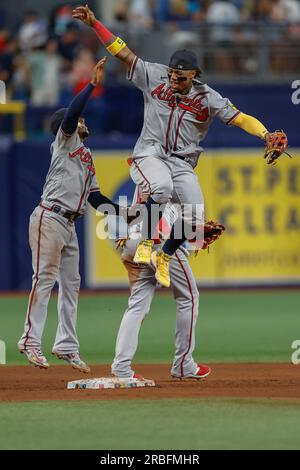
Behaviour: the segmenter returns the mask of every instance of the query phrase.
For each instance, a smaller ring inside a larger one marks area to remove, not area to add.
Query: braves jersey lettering
[[[90,151],[83,146],[79,148],[74,152],[72,153],[69,152],[69,156],[70,158],[74,158],[78,156],[83,163],[87,163],[89,164],[87,168],[93,174],[95,174],[95,168],[93,163],[92,158]]]
[[[152,91],[151,95],[154,99],[155,96],[162,101],[164,101],[168,102],[169,106],[172,107],[176,106],[176,102],[175,97],[170,87],[167,87],[166,83],[162,83]]]
[[[214,118],[217,117],[227,124],[231,124],[239,113],[228,99],[223,97],[217,92],[204,83],[193,85],[187,96],[177,96],[172,93],[167,76],[167,66],[144,61],[138,58],[128,75],[128,79],[134,83],[144,94],[144,126],[134,149],[133,157],[136,158],[154,155],[163,158],[168,158],[175,154],[190,158],[197,158],[203,149],[198,145],[205,137]],[[173,112],[170,113],[170,107]]]
[[[209,116],[209,112],[208,101],[206,96],[201,96],[199,99],[198,96],[191,98],[187,96],[183,96],[177,105],[176,98],[171,89],[166,83],[162,83],[151,92],[152,98],[156,98],[162,101],[167,102],[169,107],[176,107],[180,108],[195,115],[196,119],[203,122],[207,120]],[[201,94],[206,95],[207,91]]]

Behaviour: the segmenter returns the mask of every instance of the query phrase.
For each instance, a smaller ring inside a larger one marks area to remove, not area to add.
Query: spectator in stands
[[[217,48],[213,51],[209,51],[210,57],[215,57],[215,64],[217,71],[225,73],[231,72],[232,70],[236,70],[237,66],[233,47],[236,39],[236,30],[234,26],[238,25],[241,17],[239,9],[232,2],[225,0],[217,0],[209,5],[206,16],[206,21],[213,24],[209,29],[210,33],[209,36],[210,40]]]
[[[272,0],[246,0],[244,7],[241,14],[243,20],[247,21],[256,20],[261,21],[265,21],[269,22],[272,8]]]
[[[13,54],[13,58],[12,65],[13,67],[11,79],[11,88],[12,98],[19,100],[27,100],[29,95],[29,73],[28,62],[26,56],[18,50]]]
[[[58,47],[59,52],[62,57],[64,65],[64,70],[71,70],[73,61],[77,55],[79,51],[80,45],[78,34],[78,26],[73,23],[69,23],[64,34],[59,38],[59,49]]]
[[[82,91],[90,81],[91,74],[96,64],[95,58],[89,49],[82,49],[79,54],[74,61],[73,64],[69,79],[72,86],[72,94],[76,95]],[[103,87],[99,85],[93,92],[92,97],[97,97],[102,95],[103,91]]]
[[[123,29],[128,29],[131,31],[143,31],[152,30],[154,23],[154,16],[155,0],[120,0],[116,5],[114,11],[114,20],[117,24],[117,27]]]
[[[272,71],[282,75],[283,73],[296,72],[299,68],[300,60],[299,62],[300,29],[299,25],[300,19],[300,3],[295,0],[272,0],[272,8],[270,14],[270,18],[275,25],[277,24],[276,30],[277,34],[272,38],[271,55],[271,65]]]
[[[199,20],[199,17],[201,9],[201,0],[169,0],[169,19],[177,21],[188,21]]]
[[[300,21],[300,2],[296,0],[273,0],[272,5],[270,17],[273,22],[290,22],[294,23]]]
[[[50,23],[49,25],[51,33],[57,36],[60,36],[64,34],[67,30],[68,26],[72,21],[72,9],[70,5],[60,5],[55,7],[50,16]]]
[[[29,65],[29,71],[31,94],[31,103],[36,106],[56,106],[59,100],[59,85],[60,87],[59,79],[61,63],[61,59],[57,51],[57,41],[54,39],[50,39],[43,50],[35,50],[31,52],[28,59]]]
[[[0,28],[0,53],[1,53],[6,50],[5,49],[7,45],[9,34],[10,33],[6,30],[1,30]]]
[[[130,0],[128,7],[128,24],[130,29],[139,31],[152,30],[154,22],[153,15],[153,10],[154,4],[153,0]]]
[[[128,20],[128,0],[119,0],[115,6],[113,13],[113,19],[118,25],[118,26],[122,28],[122,26],[126,25]]]
[[[9,32],[5,30],[0,31],[0,79],[8,84],[10,81],[12,76],[14,55],[17,49],[17,40],[12,40],[9,36]]]
[[[23,22],[19,30],[19,38],[20,46],[22,50],[27,51],[33,48],[39,47],[45,44],[47,39],[46,23],[39,17],[36,11],[32,10],[28,10],[24,16]]]

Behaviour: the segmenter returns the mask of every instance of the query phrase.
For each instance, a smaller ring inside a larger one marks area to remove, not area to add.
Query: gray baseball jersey
[[[127,78],[144,93],[144,124],[140,137],[135,146],[133,154],[135,158],[155,155],[165,159],[173,154],[192,158],[197,157],[202,150],[199,144],[205,137],[214,118],[217,117],[227,124],[231,123],[240,112],[233,106],[229,99],[223,97],[217,92],[205,84],[193,85],[188,95],[176,98],[170,87],[167,75],[168,67],[164,65],[148,62],[136,57]]]
[[[99,186],[96,178],[95,171],[90,149],[84,146],[80,139],[77,130],[73,135],[69,136],[65,135],[61,128],[60,128],[52,145],[50,150],[52,155],[50,167],[48,172],[43,190],[42,199],[43,203],[50,205],[56,204],[66,209],[83,214],[86,208],[86,203],[90,192],[99,191]]]

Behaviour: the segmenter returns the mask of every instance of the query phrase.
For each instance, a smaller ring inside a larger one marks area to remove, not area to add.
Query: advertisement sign
[[[266,165],[260,149],[248,150],[227,149],[223,151],[206,151],[201,157],[196,171],[201,185],[205,200],[205,220],[211,219],[225,224],[226,230],[220,240],[213,244],[209,252],[201,250],[196,257],[191,255],[190,259],[193,270],[199,284],[208,285],[237,285],[279,283],[300,283],[300,153],[292,151],[293,159],[283,156],[275,166]],[[86,242],[87,266],[87,282],[90,287],[113,286],[127,285],[127,275],[111,240],[97,238],[107,220],[90,208],[87,219]],[[134,190],[134,185],[129,175],[129,167],[127,163],[128,153],[96,153],[94,158],[98,180],[102,192],[116,201],[120,195],[127,196],[130,201]]]

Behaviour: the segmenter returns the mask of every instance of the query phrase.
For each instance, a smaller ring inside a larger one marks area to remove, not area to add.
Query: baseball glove
[[[285,154],[292,158],[286,151],[288,144],[288,140],[287,136],[283,130],[279,130],[281,131],[276,131],[272,133],[267,133],[265,140],[265,145],[264,158],[266,158],[266,163],[269,164],[275,165],[280,155]]]
[[[225,227],[221,224],[218,223],[211,220],[212,221],[205,222],[204,227],[204,239],[202,247],[203,250],[208,249],[209,251],[209,246],[219,238],[225,230]]]

